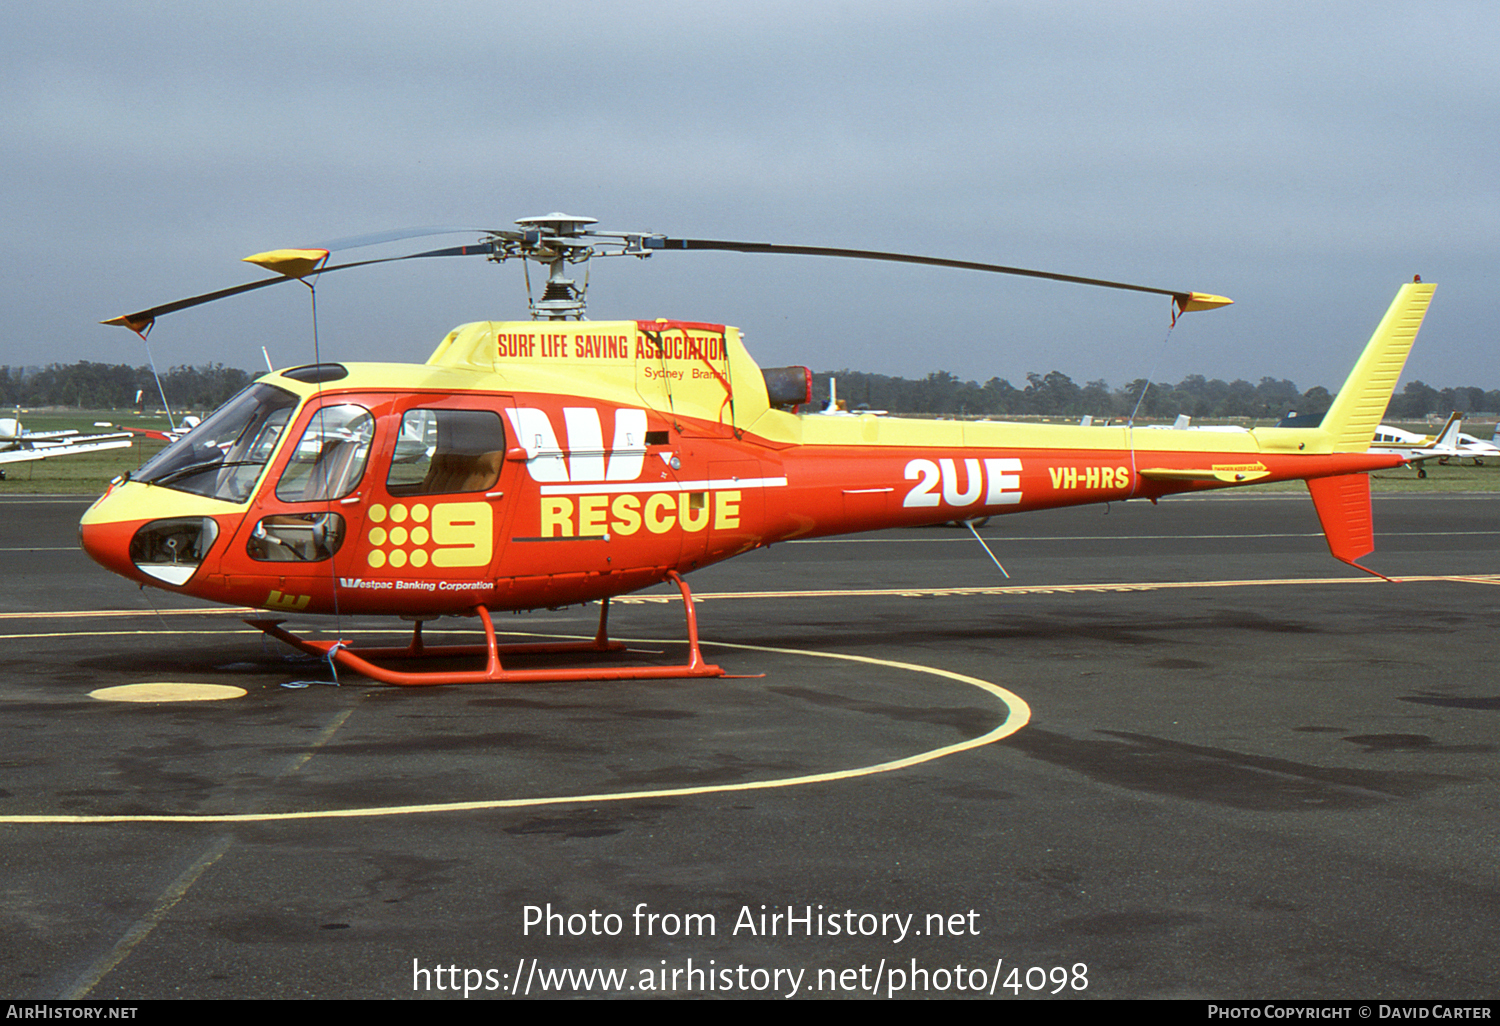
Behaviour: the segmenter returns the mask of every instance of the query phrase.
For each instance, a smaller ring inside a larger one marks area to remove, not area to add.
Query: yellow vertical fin
[[[1331,439],[1333,451],[1362,452],[1367,449],[1388,405],[1433,295],[1435,285],[1416,281],[1402,286],[1324,418],[1320,427]]]

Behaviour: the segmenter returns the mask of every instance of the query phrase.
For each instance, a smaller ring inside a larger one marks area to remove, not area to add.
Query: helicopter
[[[137,583],[270,614],[246,621],[290,646],[394,685],[712,677],[725,672],[702,657],[688,572],[784,540],[956,522],[1046,509],[1305,479],[1333,557],[1354,566],[1374,549],[1368,471],[1400,465],[1402,457],[1367,452],[1434,292],[1421,278],[1402,286],[1318,429],[1147,431],[1126,423],[1100,427],[823,414],[813,408],[810,369],[758,367],[732,325],[678,320],[586,320],[585,291],[570,274],[593,257],[708,251],[860,258],[1026,276],[1170,296],[1173,316],[1229,305],[1227,297],[914,254],[696,239],[596,230],[593,218],[556,213],[517,221],[517,230],[486,230],[475,244],[329,266],[330,248],[275,250],[245,258],[276,276],[106,320],[144,335],[161,315],[251,290],[387,260],[471,256],[547,267],[541,298],[533,298],[527,271],[528,320],[471,322],[451,330],[423,364],[314,362],[266,374],[140,468],[114,481],[80,521],[81,545],[101,565]],[[670,581],[681,592],[688,656],[678,665],[507,666],[513,654],[619,651],[608,630],[609,598]],[[602,608],[593,640],[501,645],[492,614],[595,602]],[[399,616],[414,623],[408,645],[369,648],[295,634],[282,626],[288,614]],[[484,644],[432,646],[423,639],[423,623],[447,614],[480,618]],[[460,657],[483,657],[481,669],[421,668]]]

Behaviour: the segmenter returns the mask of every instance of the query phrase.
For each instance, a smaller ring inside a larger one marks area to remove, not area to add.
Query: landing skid
[[[695,610],[688,584],[675,571],[669,575],[681,591],[685,608],[689,652],[688,663],[671,666],[558,667],[535,669],[504,669],[500,654],[549,654],[553,653],[623,651],[626,646],[607,637],[608,599],[603,600],[598,630],[592,641],[498,644],[489,609],[481,605],[476,608],[485,632],[485,645],[424,645],[421,620],[415,624],[412,640],[406,647],[380,647],[354,650],[348,642],[306,640],[280,628],[281,620],[245,620],[248,624],[305,653],[333,660],[351,670],[384,683],[401,686],[477,683],[508,683],[691,678],[724,676],[722,667],[705,663],[699,644]],[[409,660],[484,655],[486,668],[478,671],[399,671],[379,665],[369,660]]]

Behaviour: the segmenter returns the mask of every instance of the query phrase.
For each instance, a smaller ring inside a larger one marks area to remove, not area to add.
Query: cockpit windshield
[[[296,395],[278,387],[261,383],[253,384],[208,417],[191,432],[162,451],[133,474],[130,479],[236,503],[247,502],[264,467],[273,454],[280,437],[299,401]]]

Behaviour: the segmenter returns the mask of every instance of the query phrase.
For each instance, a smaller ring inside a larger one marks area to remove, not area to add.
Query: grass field
[[[0,481],[0,495],[29,494],[102,494],[111,479],[144,463],[164,447],[164,442],[138,438],[127,448],[21,463],[0,464],[7,480]],[[85,411],[22,413],[20,419],[26,431],[47,431],[75,429],[84,434],[103,433],[111,429],[93,426],[99,421],[107,421],[122,427],[165,429],[169,426],[165,416],[138,416],[132,411]]]
[[[0,494],[101,494],[111,479],[144,463],[162,448],[164,443],[137,438],[131,448],[2,466],[8,478],[0,483]],[[1414,469],[1395,469],[1372,475],[1372,491],[1379,493],[1500,492],[1500,463],[1476,467],[1467,462],[1445,466],[1428,460],[1426,479],[1420,479]],[[73,428],[85,433],[101,432],[105,429],[93,427],[96,421],[108,421],[121,426],[164,429],[168,426],[165,416],[137,416],[133,411],[76,411],[22,414],[22,422],[26,430],[59,430]],[[1274,491],[1304,491],[1302,482],[1283,482],[1221,491],[1222,495]]]

